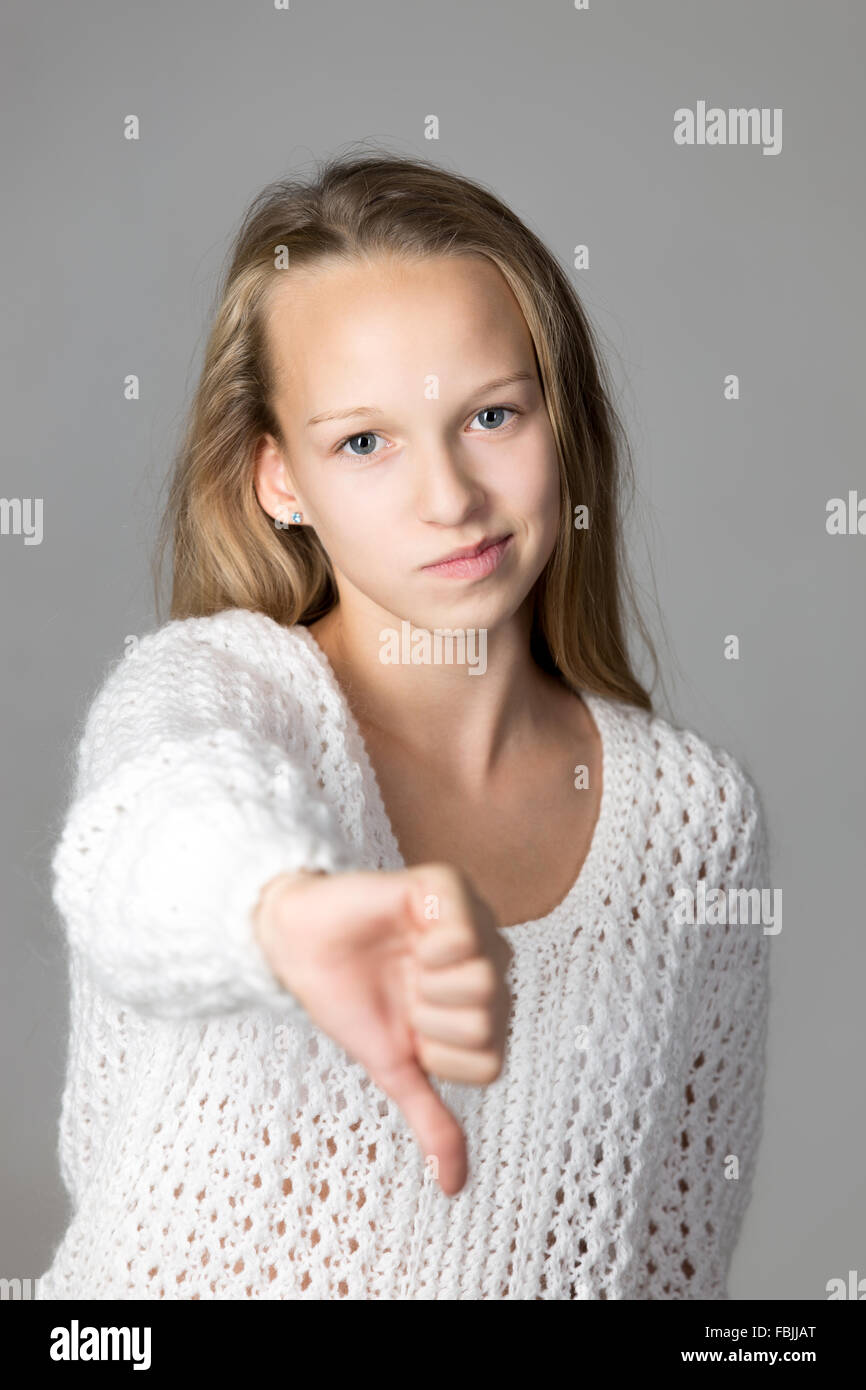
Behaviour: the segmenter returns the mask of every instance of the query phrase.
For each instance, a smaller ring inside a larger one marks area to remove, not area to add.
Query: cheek
[[[541,431],[533,439],[527,439],[526,448],[515,453],[508,477],[507,496],[503,498],[514,510],[516,514],[523,517],[531,529],[545,535],[556,534],[559,521],[560,493],[559,470],[554,441],[549,429]]]
[[[320,540],[334,565],[362,589],[364,580],[381,573],[386,575],[393,572],[397,540],[404,530],[391,514],[388,498],[379,494],[369,484],[353,487],[351,481],[336,479],[336,488],[323,490],[310,499],[314,512],[314,522]]]
[[[344,473],[328,467],[306,481],[306,487],[299,478],[299,488],[308,503],[311,518],[323,542],[328,547],[341,548],[355,544],[365,535],[374,519],[376,507],[369,488],[348,472]]]

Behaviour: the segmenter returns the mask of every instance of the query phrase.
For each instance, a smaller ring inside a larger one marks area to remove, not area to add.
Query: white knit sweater
[[[464,1190],[450,1198],[441,1193],[399,1108],[302,1009],[273,976],[252,932],[250,912],[268,878],[299,867],[392,869],[404,866],[359,730],[325,654],[305,627],[285,628],[260,613],[231,608],[211,617],[168,622],[114,663],[90,708],[79,746],[75,791],[54,856],[54,899],[68,939],[71,989],[70,1040],[60,1128],[60,1167],[73,1204],[71,1221],[37,1290],[40,1298],[493,1299],[721,1299],[752,1181],[761,1128],[770,935],[759,924],[675,925],[671,899],[677,887],[766,887],[766,825],[756,787],[731,756],[691,733],[614,699],[583,692],[603,741],[603,802],[588,857],[566,899],[539,921],[502,928],[511,945],[512,1026],[501,1076],[486,1088],[431,1079],[467,1134],[470,1171]]]

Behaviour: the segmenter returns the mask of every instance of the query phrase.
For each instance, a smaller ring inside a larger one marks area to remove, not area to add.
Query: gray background
[[[866,486],[863,458],[863,5],[749,0],[570,4],[293,0],[288,13],[252,2],[5,4],[3,20],[2,421],[2,496],[44,498],[43,544],[0,536],[2,628],[2,1111],[0,1276],[42,1274],[68,1217],[55,1154],[66,1039],[66,962],[49,894],[48,861],[61,823],[78,722],[125,636],[154,627],[149,559],[164,481],[197,367],[218,268],[243,209],[264,184],[363,142],[436,160],[491,185],[571,268],[574,244],[590,245],[590,270],[571,272],[605,347],[634,454],[640,492],[630,531],[635,568],[664,615],[663,659],[671,701],[658,709],[731,751],[759,781],[774,839],[773,885],[783,888],[784,930],[773,941],[770,1065],[759,1173],[729,1286],[733,1297],[823,1299],[828,1278],[866,1271],[863,1159],[863,621],[865,536],[828,536],[826,500]],[[674,109],[707,105],[783,108],[783,151],[774,157],[754,147],[677,148],[672,139]],[[140,374],[142,400],[123,400],[124,374]],[[740,374],[741,401],[723,400],[726,373]],[[740,635],[740,662],[722,659],[725,634]],[[140,142],[121,138],[126,114],[141,117]],[[424,140],[424,117],[439,115],[440,140]]]

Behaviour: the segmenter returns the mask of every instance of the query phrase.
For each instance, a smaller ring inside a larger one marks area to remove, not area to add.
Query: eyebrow
[[[373,405],[368,406],[358,406],[344,410],[324,412],[310,417],[306,423],[306,427],[314,426],[318,424],[348,419],[358,416],[381,415],[385,413],[380,407]],[[520,371],[493,379],[472,392],[469,399],[476,398],[489,392],[522,381],[531,381],[535,379],[534,374],[528,371]]]

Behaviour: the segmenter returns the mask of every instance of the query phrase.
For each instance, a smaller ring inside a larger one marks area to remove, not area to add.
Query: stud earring
[[[292,512],[292,518],[291,518],[294,523],[300,524],[303,519],[302,513],[298,511]]]

